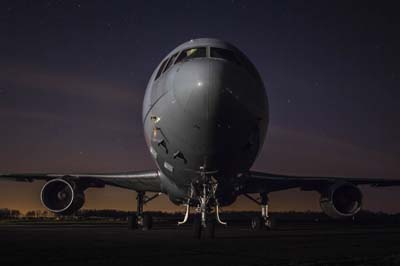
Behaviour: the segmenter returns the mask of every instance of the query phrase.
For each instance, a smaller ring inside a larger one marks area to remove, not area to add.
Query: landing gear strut
[[[194,201],[196,203],[191,205],[196,206],[196,214],[194,215],[193,228],[193,233],[196,238],[201,238],[202,232],[204,230],[206,234],[207,238],[215,238],[215,227],[217,222],[223,225],[228,224],[222,221],[221,220],[219,214],[219,204],[215,194],[217,189],[218,183],[213,179],[211,174],[215,172],[208,172],[204,171],[204,167],[200,168],[201,179],[192,186],[190,198],[186,206],[186,211],[185,215],[184,220],[178,223],[178,225],[185,224],[188,220],[190,209],[190,203]],[[214,211],[215,218],[211,216],[213,211]]]
[[[256,216],[252,218],[251,223],[251,228],[253,231],[257,231],[263,229],[272,230],[274,227],[274,223],[269,214],[268,204],[269,200],[268,195],[267,193],[260,193],[260,198],[259,200],[255,199],[249,195],[248,194],[244,194],[245,196],[254,202],[261,206],[261,216]]]
[[[136,215],[131,215],[133,216],[128,217],[128,227],[131,229],[141,229],[145,231],[152,229],[153,223],[152,215],[144,213],[143,209],[143,205],[158,197],[161,193],[155,194],[155,195],[151,197],[147,197],[145,196],[145,192],[141,191],[137,191],[137,208]]]

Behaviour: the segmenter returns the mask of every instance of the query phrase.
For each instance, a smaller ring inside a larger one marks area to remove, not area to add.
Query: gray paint
[[[223,41],[214,39],[196,39],[182,44],[169,53],[161,62],[170,56],[185,49],[193,47],[215,47],[229,49],[243,57],[245,61],[243,65],[217,58],[195,58],[175,64],[156,80],[154,80],[160,66],[156,68],[148,83],[143,104],[143,118],[144,132],[147,144],[158,167],[165,177],[163,187],[173,201],[186,193],[192,182],[199,178],[199,171],[201,166],[205,166],[205,171],[216,171],[215,176],[220,184],[220,191],[231,189],[232,181],[238,174],[249,170],[262,146],[266,133],[268,121],[268,107],[266,93],[262,81],[247,58],[235,47]],[[169,167],[165,167],[165,161]]]

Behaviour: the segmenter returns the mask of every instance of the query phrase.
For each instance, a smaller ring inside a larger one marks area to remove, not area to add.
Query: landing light
[[[202,82],[198,82],[197,84],[199,87],[203,85],[203,83]]]
[[[155,123],[158,123],[159,122],[161,118],[157,116],[151,116],[151,120]]]

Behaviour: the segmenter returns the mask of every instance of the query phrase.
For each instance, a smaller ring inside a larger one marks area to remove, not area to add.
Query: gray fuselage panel
[[[204,167],[204,171],[213,172],[214,177],[220,182],[219,191],[232,190],[233,179],[239,174],[248,171],[256,158],[262,146],[266,133],[268,122],[268,106],[266,94],[262,81],[254,67],[242,53],[231,45],[221,41],[212,39],[198,39],[186,43],[173,50],[166,58],[176,53],[192,47],[207,47],[207,55],[203,57],[188,59],[175,64],[154,80],[160,66],[154,71],[147,88],[143,105],[143,116],[144,132],[149,149],[159,168],[164,180],[163,188],[170,196],[173,201],[179,203],[179,199],[185,196],[191,183],[199,178],[200,167]],[[210,58],[210,49],[213,47],[223,48],[235,52],[242,60],[240,64],[220,58]]]

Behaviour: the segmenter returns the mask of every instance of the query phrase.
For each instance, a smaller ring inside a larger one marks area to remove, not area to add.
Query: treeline
[[[0,218],[19,218],[21,216],[21,212],[18,210],[3,208],[4,209],[0,209]]]
[[[76,212],[71,215],[66,216],[58,215],[46,210],[31,210],[25,213],[20,212],[19,210],[4,208],[0,208],[0,219],[20,219],[29,218],[31,219],[36,218],[40,219],[45,218],[64,219],[68,219],[68,217],[74,219],[87,219],[91,218],[98,219],[127,219],[131,215],[135,214],[135,212],[125,211],[110,209],[96,210],[98,209],[83,209]],[[174,214],[163,212],[149,212],[155,217],[165,217],[182,216],[181,213]]]
[[[52,213],[48,211],[44,210],[31,210],[24,214],[19,211],[19,210],[4,208],[0,208],[0,218],[7,219],[12,218],[10,219],[27,218],[48,218],[56,216]]]

